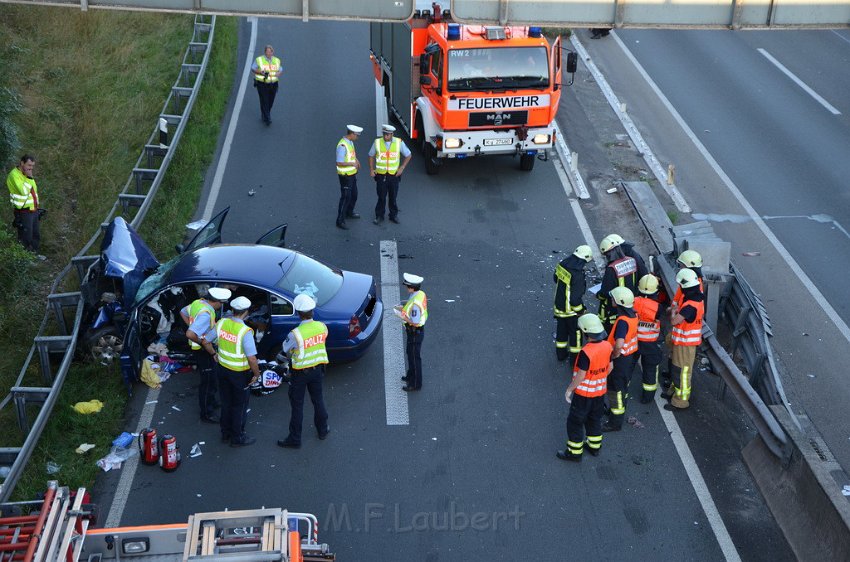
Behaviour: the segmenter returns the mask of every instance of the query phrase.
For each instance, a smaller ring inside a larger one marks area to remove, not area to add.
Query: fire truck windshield
[[[542,47],[501,47],[497,48],[463,49],[451,49],[448,54],[448,90],[455,91],[531,88],[542,89],[549,86],[549,68],[546,49]]]

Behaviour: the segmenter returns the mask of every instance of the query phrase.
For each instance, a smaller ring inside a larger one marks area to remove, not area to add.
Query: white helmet
[[[701,255],[694,250],[684,250],[679,256],[677,260],[682,266],[689,268],[702,267],[703,264]]]
[[[574,250],[573,255],[580,258],[586,260],[584,261],[589,262],[593,259],[592,249],[587,245],[580,245]]]
[[[578,318],[578,326],[581,331],[586,334],[596,334],[604,332],[604,328],[598,316],[594,314],[588,313]]]
[[[640,278],[638,285],[638,290],[643,294],[650,295],[655,293],[658,291],[659,283],[658,279],[655,275],[647,274]]]
[[[617,247],[624,243],[625,241],[622,237],[617,234],[608,234],[600,243],[600,251],[604,254]]]
[[[295,297],[294,302],[294,307],[297,312],[307,312],[311,311],[315,308],[316,304],[315,300],[310,296],[304,293],[300,293]]]
[[[618,305],[628,308],[634,307],[634,295],[632,291],[626,287],[615,287],[609,293],[613,301]]]
[[[691,269],[684,268],[679,271],[676,276],[676,282],[683,288],[689,288],[694,287],[699,285],[699,279],[696,273]]]

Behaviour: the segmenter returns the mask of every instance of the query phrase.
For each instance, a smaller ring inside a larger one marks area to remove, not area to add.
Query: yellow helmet
[[[638,289],[640,293],[649,295],[658,292],[659,283],[658,279],[655,275],[647,274],[640,278],[638,285]]]
[[[699,279],[696,273],[691,269],[683,268],[677,273],[676,278],[676,282],[683,288],[689,288],[694,287],[699,285]]]
[[[684,250],[679,256],[677,260],[680,264],[687,268],[702,267],[703,264],[701,255],[697,252],[693,250]]]
[[[597,334],[603,332],[604,328],[598,316],[594,314],[588,313],[578,318],[578,327],[583,333],[590,334]]]
[[[574,250],[573,255],[580,258],[586,260],[584,261],[589,262],[593,259],[592,250],[589,246],[585,245],[580,245]]]
[[[622,237],[617,234],[608,234],[600,243],[600,251],[604,254],[617,247],[624,243],[625,241]]]
[[[626,287],[616,287],[609,292],[613,301],[618,305],[629,308],[633,307],[634,303],[634,296],[632,291]]]

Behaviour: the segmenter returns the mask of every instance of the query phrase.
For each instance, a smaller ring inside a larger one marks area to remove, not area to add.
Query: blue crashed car
[[[186,328],[179,318],[179,309],[196,299],[212,286],[223,286],[231,289],[233,298],[244,295],[252,301],[248,322],[255,330],[259,358],[274,359],[288,333],[301,321],[294,310],[293,303],[296,294],[307,293],[317,301],[314,318],[325,323],[329,330],[327,345],[330,362],[352,361],[362,356],[377,336],[382,322],[383,308],[374,279],[370,275],[337,269],[299,252],[282,247],[286,224],[273,229],[254,244],[220,244],[222,225],[227,209],[204,226],[189,245],[178,248],[180,255],[161,265],[141,283],[135,293],[121,353],[122,370],[126,381],[138,380],[141,362],[151,344],[162,343],[165,337],[164,329],[172,331],[166,342],[169,350],[180,347],[179,341]]]

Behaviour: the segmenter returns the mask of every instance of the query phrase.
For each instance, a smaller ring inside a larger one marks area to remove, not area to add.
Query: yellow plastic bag
[[[159,363],[156,363],[144,358],[140,375],[140,379],[147,385],[152,388],[159,388],[161,385],[161,380],[157,372],[160,367]]]
[[[90,414],[99,412],[103,407],[104,404],[100,401],[95,399],[87,402],[79,402],[74,405],[73,408],[77,413],[84,414]]]

